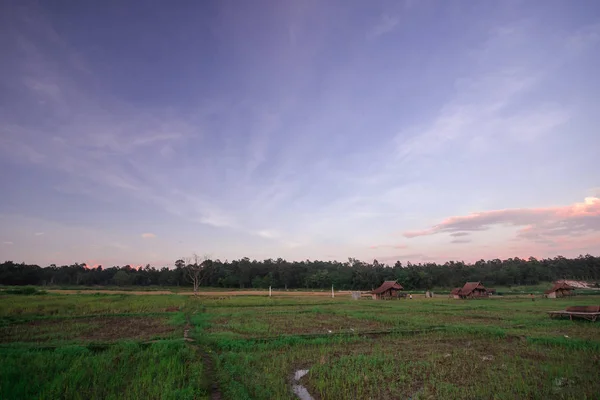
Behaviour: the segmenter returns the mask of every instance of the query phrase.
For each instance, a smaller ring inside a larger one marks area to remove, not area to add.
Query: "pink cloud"
[[[393,249],[404,249],[408,248],[408,246],[404,244],[398,244],[396,245],[372,245],[368,247],[371,249],[382,249],[386,248]]]
[[[561,236],[579,236],[595,232],[600,232],[600,197],[587,197],[584,202],[560,207],[508,209],[478,212],[465,216],[453,216],[428,229],[403,233],[405,237],[411,238],[449,232],[451,236],[465,236],[466,232],[485,231],[494,226],[508,226],[523,227],[517,231],[517,238],[546,243],[552,242],[554,238]]]

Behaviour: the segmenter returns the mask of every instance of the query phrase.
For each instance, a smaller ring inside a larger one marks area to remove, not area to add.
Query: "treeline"
[[[231,261],[207,260],[202,263],[202,286],[229,288],[285,288],[289,289],[306,288],[316,289],[334,287],[340,290],[369,290],[378,286],[385,280],[397,280],[407,289],[427,289],[435,287],[459,287],[466,281],[481,281],[487,286],[531,285],[562,279],[576,279],[600,282],[600,257],[586,255],[571,259],[560,257],[538,260],[532,257],[527,260],[516,258],[504,260],[480,260],[473,264],[457,262],[415,264],[396,262],[392,267],[374,260],[371,264],[350,258],[347,262],[327,261],[312,261],[290,262],[282,259],[258,261],[246,258]],[[42,267],[9,261],[0,264],[0,285],[55,285],[184,286],[191,286],[186,273],[188,266],[183,260],[177,260],[172,267],[155,268],[148,265],[137,269],[128,265],[105,268],[101,266],[89,268],[84,264],[76,263],[71,265]]]

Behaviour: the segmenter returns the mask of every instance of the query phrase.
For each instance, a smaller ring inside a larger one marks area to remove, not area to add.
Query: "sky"
[[[395,1],[307,0],[104,2],[78,1],[44,2],[8,0],[0,4],[0,259],[39,264],[137,265],[172,266],[175,260],[195,253],[221,260],[283,258],[290,260],[345,260],[349,257],[391,263],[540,257],[600,255],[600,2],[593,0],[536,1],[416,0]]]

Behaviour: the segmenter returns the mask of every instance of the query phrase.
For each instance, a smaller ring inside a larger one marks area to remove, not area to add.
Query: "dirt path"
[[[222,396],[216,379],[214,365],[214,359],[212,354],[205,348],[199,346],[199,348],[202,359],[204,369],[204,373],[210,385],[209,389],[210,393],[210,400],[221,400]]]
[[[186,315],[186,325],[184,329],[184,340],[194,346],[200,354],[201,360],[203,364],[203,368],[204,376],[208,383],[208,388],[211,400],[221,400],[222,397],[215,374],[214,365],[214,357],[212,351],[206,346],[195,342],[195,340],[189,337],[189,331],[192,327],[189,315]]]

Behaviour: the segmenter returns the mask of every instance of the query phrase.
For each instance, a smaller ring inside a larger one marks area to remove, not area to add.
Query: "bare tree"
[[[199,287],[202,282],[206,276],[205,271],[210,262],[208,256],[200,257],[194,253],[192,259],[186,258],[186,276],[193,285],[194,295],[197,295]]]

